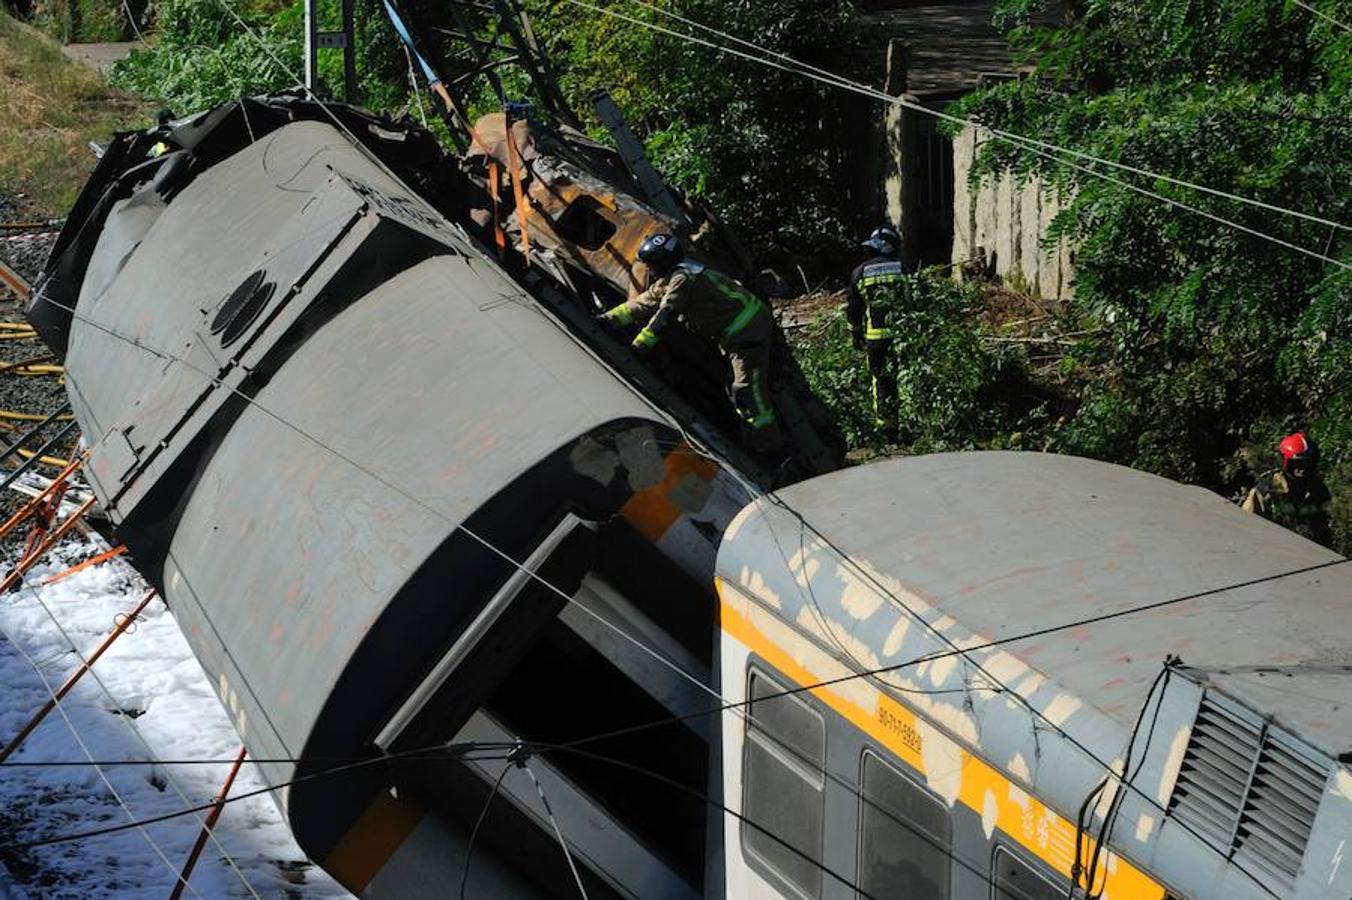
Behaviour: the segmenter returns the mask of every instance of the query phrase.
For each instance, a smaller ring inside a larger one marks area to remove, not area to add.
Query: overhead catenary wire
[[[459,900],[467,900],[466,894],[468,881],[478,836],[492,804],[498,793],[506,776],[516,764],[509,760],[504,766],[495,780],[476,819],[468,840],[465,859],[463,864],[459,890]],[[514,748],[515,753],[519,748]]]
[[[557,591],[558,588],[550,584],[535,573],[526,569],[514,560],[507,554],[494,546],[469,530],[465,529],[467,535],[472,537],[484,545],[488,549],[503,557],[506,560],[524,571],[529,576],[552,588]],[[280,417],[258,404],[250,398],[245,398],[261,409],[268,415],[285,425],[297,431],[306,437],[320,444],[320,446],[325,446],[311,435],[307,434],[304,430]],[[398,486],[393,484],[382,478],[377,474],[368,470],[365,470],[367,474],[384,484],[388,487],[397,491],[406,497],[419,505],[426,506],[426,504],[419,503],[417,499],[409,496],[407,493],[399,489]],[[349,463],[360,469],[364,469],[364,467],[330,447],[324,447],[330,452]],[[329,115],[339,124],[343,131],[347,133],[352,139],[354,143],[358,145],[361,149],[365,150],[367,148],[361,147],[360,142],[356,140],[341,122],[329,111]],[[221,6],[225,6],[246,29],[250,28],[240,20],[238,16],[234,14],[233,10],[229,10],[229,7],[222,2]],[[208,379],[214,381],[218,386],[222,386],[218,380],[212,379],[208,374]],[[387,169],[382,162],[376,159],[376,163],[382,167]],[[456,527],[461,528],[465,527],[462,524],[452,523]],[[182,360],[177,360],[182,364],[189,365]],[[69,307],[64,307],[66,308],[74,314],[74,310],[69,310]],[[162,356],[165,354],[159,353],[156,354]],[[171,358],[176,358],[171,355],[167,355]],[[437,513],[442,518],[446,518],[438,513]],[[572,2],[578,2],[578,0],[572,0]],[[608,12],[605,10],[599,10],[603,12]],[[414,196],[419,196],[416,194],[411,194]],[[715,48],[718,49],[727,49],[725,48]],[[327,110],[327,106],[323,108]],[[62,304],[54,304],[60,306]],[[588,5],[586,4],[578,4],[581,5]],[[434,514],[437,511],[433,510]],[[427,507],[426,508],[431,509],[431,507]],[[260,45],[262,43],[260,39]],[[368,150],[368,155],[370,155]],[[625,633],[621,631],[622,634]]]
[[[190,884],[183,882],[176,867],[171,863],[163,850],[141,823],[101,767],[95,765],[95,772],[118,806],[126,813],[130,821],[124,825],[119,826],[119,830],[130,830],[134,828],[140,832],[154,853],[169,871],[175,883],[182,883],[199,899],[202,895]],[[55,692],[45,673],[34,661],[21,644],[14,640],[7,630],[0,626],[0,636],[20,653],[34,670],[78,746],[88,759],[92,761],[94,757]]]
[[[536,790],[549,822],[559,843],[568,866],[582,900],[589,900],[586,889],[573,857],[542,786],[527,761],[522,760],[519,765],[528,775]]]
[[[85,659],[77,644],[42,595],[41,587],[29,581],[25,575],[23,583],[68,645],[80,660]],[[261,900],[260,896],[250,883],[232,856],[221,843],[214,830],[208,829],[209,837],[215,847],[255,900]],[[119,716],[153,761],[157,755],[131,716]],[[91,663],[87,667],[87,672],[113,707],[120,709],[121,705],[110,689]],[[161,766],[166,780],[183,803],[190,802],[170,770]],[[198,814],[198,825],[204,824]]]
[[[1315,7],[1300,0],[1290,0],[1296,5],[1303,8],[1339,28],[1352,33],[1352,26],[1320,10]]]
[[[552,585],[550,585],[542,579],[539,578],[539,576],[532,572],[528,572],[528,574],[532,577],[537,579],[549,586],[551,588],[557,591],[559,589],[558,588]],[[520,567],[520,565],[515,563],[515,561],[510,559],[510,557],[505,554],[502,554],[502,551],[498,550],[490,545],[490,549],[492,549],[496,552],[500,554],[501,554],[511,562],[519,567]],[[330,452],[337,453],[333,448],[329,448],[321,442],[321,446],[325,446],[325,449],[329,450]],[[265,409],[264,411],[267,412],[275,418],[278,418]],[[286,424],[290,426],[291,423],[288,423],[283,420],[282,420],[284,424]],[[158,355],[162,356],[165,354],[159,353],[155,354]],[[71,311],[74,315],[74,311],[68,309],[68,311]],[[291,426],[292,428],[297,427],[295,426]],[[970,648],[973,649],[980,649],[978,648]],[[770,698],[762,698],[765,699],[772,699]],[[59,304],[54,304],[59,306],[61,305]],[[179,360],[179,362],[184,362],[181,360]],[[339,455],[341,458],[341,454],[336,454]],[[118,337],[123,337],[119,335],[118,335]],[[622,635],[624,632],[621,631]],[[851,676],[854,677],[859,677],[857,676]],[[660,656],[659,654],[659,658],[661,658]],[[669,662],[668,660],[668,664],[670,664]],[[633,639],[631,638],[630,638],[631,640]],[[145,348],[148,349],[150,348]]]
[[[1006,140],[1072,156],[1083,161],[1101,165],[1265,210],[1346,231],[1352,231],[1352,226],[1323,217],[1288,208],[1173,176],[1005,130],[929,108],[787,55],[756,44],[719,29],[662,8],[649,0],[630,0],[635,4],[666,17],[730,41],[754,51],[772,56],[789,64],[804,74],[810,74],[838,87],[858,92],[863,91],[877,99],[954,123],[974,127]],[[1292,1],[1305,6],[1300,0]]]
[[[426,747],[418,750],[379,756],[298,776],[279,783],[232,795],[218,802],[215,798],[207,802],[127,823],[55,835],[44,838],[0,844],[0,854],[11,853],[36,848],[106,836],[144,827],[210,810],[219,804],[223,806],[271,793],[275,791],[373,766],[387,765],[390,760],[415,755],[427,756],[429,752]],[[462,744],[447,744],[440,747],[440,759],[505,759],[505,751],[500,751],[495,755],[473,758],[462,754],[497,746],[483,742],[469,742]]]
[[[972,127],[1062,165],[1066,165],[1105,181],[1112,183],[1275,244],[1350,271],[1352,264],[1293,243],[1159,193],[1063,158],[1057,154],[1078,155],[1103,164],[1132,171],[1132,167],[987,126],[979,122],[942,112],[837,76],[827,77],[803,67],[801,63],[795,68],[764,57],[704,39],[582,0],[566,0],[574,5],[765,66],[812,79],[832,86],[953,123]],[[1205,193],[1217,193],[1235,202],[1244,203],[1343,230],[1352,230],[1351,226],[1292,210],[1188,183],[1183,184]],[[1142,173],[1167,181],[1171,177],[1138,169]]]
[[[221,382],[217,377],[205,372],[173,354],[150,345],[143,341],[131,339],[106,326],[83,317],[75,310],[44,295],[42,299],[71,313],[73,317],[109,334],[114,337],[139,347],[145,352],[151,353],[167,361],[175,361],[196,372],[208,381],[219,387],[232,391],[240,395],[245,402],[253,406],[283,426],[294,431],[326,452],[345,462],[379,483],[460,530],[490,551],[532,579],[537,581],[569,602],[575,602],[567,593],[518,562],[505,552],[461,523],[455,523],[438,510],[362,464],[327,444],[304,429],[274,412],[254,398]],[[1036,634],[1045,634],[1071,627],[1111,619],[1123,615],[1202,596],[1274,579],[1339,564],[1349,560],[1337,560],[1331,562],[1282,573],[1254,580],[1241,585],[1232,585],[1201,592],[1181,598],[1172,599],[1090,618],[1084,620],[1039,630]],[[622,629],[602,617],[596,616],[599,620],[636,645],[651,653],[664,664],[672,667],[674,671],[682,672],[686,677],[708,690],[707,686],[646,646]],[[1111,771],[1111,767],[1081,743],[1059,726],[1052,724],[1053,729],[1068,739],[1106,771]],[[1006,638],[998,641],[954,651],[952,653],[964,655],[986,647],[1009,642],[1015,638]],[[898,668],[900,666],[890,666],[877,670],[860,674],[876,674]],[[1035,715],[1045,720],[1045,715],[1030,705],[1026,704]],[[998,680],[992,679],[993,683],[1003,686]],[[1146,798],[1154,803],[1153,798]]]

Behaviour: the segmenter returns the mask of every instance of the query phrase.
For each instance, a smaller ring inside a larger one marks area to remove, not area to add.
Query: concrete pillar
[[[975,223],[975,200],[968,186],[968,178],[973,161],[975,145],[975,131],[969,127],[960,131],[953,139],[953,164],[954,186],[953,213],[953,235],[951,260],[954,264],[955,274],[960,276],[963,264],[975,255],[974,235]]]
[[[996,258],[996,274],[1006,280],[1018,270],[1020,254],[1018,244],[1020,225],[1018,217],[1019,207],[1014,177],[1011,172],[1003,172],[993,184],[993,196],[995,219],[994,247]]]
[[[1028,290],[1037,296],[1042,296],[1041,273],[1043,254],[1041,250],[1042,223],[1041,216],[1041,178],[1033,177],[1024,184],[1019,194],[1021,231],[1019,267]]]

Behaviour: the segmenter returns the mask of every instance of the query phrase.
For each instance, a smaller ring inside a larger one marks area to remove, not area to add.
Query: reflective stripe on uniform
[[[658,335],[649,328],[644,326],[639,332],[632,342],[633,347],[646,349],[655,346],[658,341]]]
[[[753,402],[756,408],[756,414],[747,420],[749,425],[754,428],[759,428],[767,426],[773,423],[775,419],[773,407],[768,404],[765,397],[765,371],[757,368],[752,375],[752,390]]]
[[[743,330],[754,318],[761,308],[761,304],[756,298],[752,297],[750,302],[745,304],[743,308],[730,324],[726,327],[722,334],[722,341],[729,340]]]
[[[634,317],[633,312],[627,303],[624,303],[612,308],[605,313],[605,318],[618,324],[626,326],[632,324]]]
[[[741,304],[741,310],[725,328],[719,341],[725,342],[736,336],[751,322],[762,308],[762,303],[758,298],[735,281],[708,268],[701,271],[719,290],[726,297]]]
[[[886,340],[892,338],[894,333],[891,328],[876,325],[874,319],[875,311],[875,300],[870,289],[904,286],[908,283],[909,274],[903,264],[897,261],[890,261],[865,266],[860,278],[855,283],[855,290],[865,302],[866,325],[865,336],[866,340]]]
[[[905,273],[900,272],[896,273],[888,273],[880,275],[863,277],[856,282],[857,287],[863,288],[887,284],[895,284],[904,282],[906,278]]]
[[[883,340],[891,338],[893,335],[892,328],[875,326],[873,318],[874,310],[871,302],[866,309],[866,323],[865,336],[866,340]]]

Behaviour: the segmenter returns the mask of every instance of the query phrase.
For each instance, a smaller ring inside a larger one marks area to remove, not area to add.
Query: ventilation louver
[[[1220,849],[1250,872],[1259,869],[1289,886],[1297,876],[1327,777],[1328,765],[1315,762],[1310,753],[1297,750],[1293,740],[1254,715],[1208,693],[1202,699],[1169,805],[1169,814]]]

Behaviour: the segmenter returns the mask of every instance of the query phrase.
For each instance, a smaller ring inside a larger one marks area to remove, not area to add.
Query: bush
[[[1250,229],[1248,233],[1003,143],[991,141],[978,159],[977,178],[1006,170],[1037,171],[1075,195],[1054,225],[1077,244],[1075,294],[1070,312],[1091,325],[1078,381],[1066,385],[1071,403],[1064,422],[1047,436],[1050,447],[1132,465],[1237,496],[1262,471],[1273,467],[1278,437],[1299,427],[1321,443],[1338,514],[1339,547],[1347,552],[1352,490],[1352,323],[1352,272],[1352,232],[1129,175],[1119,177]],[[1281,0],[1171,0],[1129,6],[1119,0],[1089,0],[1063,28],[1032,28],[1025,25],[1032,2],[1007,0],[1001,10],[1016,45],[1037,65],[1036,75],[983,90],[961,102],[960,112],[990,125],[1338,222],[1352,223],[1352,36]],[[1254,231],[1332,258],[1324,263],[1254,235]]]
[[[294,86],[303,72],[304,14],[302,2],[237,4],[236,9],[253,34],[241,26],[216,0],[168,0],[159,6],[156,36],[151,47],[136,50],[113,69],[112,80],[115,85],[166,101],[179,114],[191,113],[240,96],[280,90]],[[407,102],[409,93],[402,50],[378,0],[359,0],[354,11],[359,91],[366,105],[378,110],[397,110]],[[343,85],[341,54],[329,51],[320,56],[321,93],[341,97]],[[319,5],[320,22],[340,22],[339,0],[323,0]]]
[[[130,40],[135,33],[127,14],[136,8],[130,4],[124,6],[120,0],[38,0],[30,4],[16,4],[16,11],[32,18],[35,25],[60,41],[67,43],[110,42]],[[142,0],[138,0],[136,6],[142,5]]]
[[[977,313],[984,301],[979,287],[954,283],[937,270],[917,278],[912,308],[894,314],[896,337],[892,343],[898,383],[900,431],[905,452],[935,452],[943,450],[1017,446],[1024,440],[1023,428],[1038,415],[1021,388],[1027,379],[1023,353],[996,343]],[[796,355],[812,390],[835,411],[848,443],[855,448],[883,449],[886,438],[875,425],[871,381],[864,352],[853,349],[843,304],[821,314],[794,342]]]

